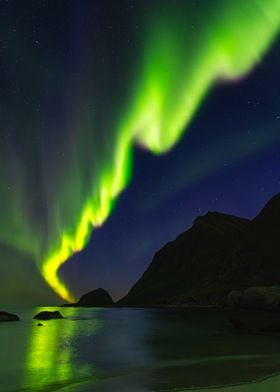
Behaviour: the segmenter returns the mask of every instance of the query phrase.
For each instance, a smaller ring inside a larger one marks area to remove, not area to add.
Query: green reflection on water
[[[92,383],[94,380],[94,368],[93,364],[84,363],[78,360],[79,353],[78,338],[83,335],[84,329],[89,330],[91,335],[95,334],[102,324],[100,321],[92,319],[90,320],[79,320],[74,318],[77,316],[78,309],[74,308],[68,308],[65,312],[66,319],[42,321],[43,327],[37,327],[38,321],[34,320],[30,328],[30,334],[27,351],[22,387],[34,390],[44,387],[47,388],[53,386],[61,386],[78,382],[91,378]],[[35,314],[47,309],[39,307],[35,309]],[[58,310],[55,308],[48,308],[48,310]]]

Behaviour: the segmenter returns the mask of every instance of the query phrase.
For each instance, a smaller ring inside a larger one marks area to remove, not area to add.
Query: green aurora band
[[[135,59],[131,60],[127,75],[129,88],[124,97],[115,99],[115,111],[103,124],[101,129],[95,113],[85,116],[82,107],[76,110],[75,119],[71,119],[74,135],[78,140],[75,146],[70,145],[67,152],[71,162],[71,174],[64,174],[63,187],[58,181],[56,185],[56,193],[51,195],[52,207],[49,214],[50,226],[47,245],[42,246],[43,238],[38,238],[35,230],[25,230],[27,234],[20,236],[16,245],[11,236],[6,238],[4,233],[0,233],[3,241],[34,257],[45,280],[60,297],[70,302],[75,300],[66,285],[58,275],[58,270],[74,253],[82,250],[86,245],[93,229],[102,225],[110,214],[118,196],[126,187],[131,176],[133,148],[136,143],[156,154],[165,153],[177,143],[212,86],[220,80],[235,80],[247,74],[262,58],[276,39],[280,29],[280,0],[251,0],[247,2],[240,0],[218,0],[200,3],[200,8],[192,1],[161,1],[153,0],[149,6],[148,16],[139,2],[131,19],[141,18],[141,29],[137,32],[136,23],[131,23],[135,36],[140,35],[137,41]],[[112,141],[102,141],[104,148],[95,148],[96,132],[105,132],[108,128],[113,130]],[[18,187],[13,211],[24,211],[20,185]],[[91,93],[86,86],[86,81],[81,81],[77,94],[90,99]],[[95,70],[86,69],[85,74],[93,74],[92,78],[98,78],[94,74]],[[92,161],[83,162],[83,153],[91,157]],[[81,128],[85,133],[86,137],[79,139]],[[29,218],[23,214],[20,220],[24,221]],[[93,103],[100,110],[101,97],[100,102]],[[20,221],[17,227],[21,227]]]

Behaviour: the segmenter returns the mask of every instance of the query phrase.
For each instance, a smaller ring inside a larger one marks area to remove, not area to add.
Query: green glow
[[[248,2],[237,1],[231,2],[225,1],[220,8],[216,10],[217,15],[204,32],[197,45],[188,42],[184,34],[184,21],[176,18],[172,19],[172,12],[169,20],[161,20],[153,27],[154,31],[150,34],[145,67],[136,92],[135,103],[128,112],[130,116],[128,122],[133,131],[137,140],[155,153],[161,153],[171,148],[178,140],[213,83],[219,79],[233,79],[238,78],[246,73],[261,59],[279,30],[280,16],[280,6],[279,1],[266,2],[262,0]]]
[[[82,364],[78,368],[73,365],[75,361],[73,357],[75,353],[75,349],[73,343],[75,336],[77,322],[72,320],[52,320],[45,322],[43,328],[38,329],[36,319],[31,327],[30,339],[27,353],[25,374],[22,383],[24,388],[38,390],[54,383],[57,387],[60,383],[63,387],[67,381],[78,380],[92,374],[94,369],[86,364]],[[76,309],[67,309],[67,316],[75,317]],[[98,323],[94,323],[92,332],[96,331],[99,327]],[[34,313],[46,310],[45,308],[36,308]]]
[[[122,121],[113,121],[116,135],[111,147],[111,158],[103,164],[94,179],[91,190],[80,205],[78,214],[69,226],[61,219],[60,230],[55,240],[56,246],[50,246],[43,258],[40,269],[46,281],[64,300],[75,301],[67,287],[57,274],[59,267],[75,252],[82,250],[88,241],[92,228],[102,225],[108,217],[119,194],[126,186],[130,178],[133,146],[138,143],[157,154],[166,152],[178,141],[213,84],[220,79],[231,80],[240,78],[252,69],[269,49],[279,31],[280,17],[280,0],[252,0],[248,2],[241,1],[217,1],[215,11],[210,14],[205,13],[206,24],[195,37],[195,43],[191,34],[191,16],[188,16],[188,2],[181,3],[178,10],[170,5],[165,12],[161,13],[155,2],[154,11],[151,5],[150,16],[146,26],[143,49],[139,48],[139,62],[131,92],[127,103],[118,117]]]
[[[52,251],[50,255],[46,258],[42,264],[42,274],[50,286],[64,299],[74,303],[74,299],[58,276],[57,271],[62,264],[74,253],[83,249],[87,242],[91,231],[91,227],[97,227],[101,225],[109,215],[112,209],[114,201],[117,196],[125,186],[129,180],[131,164],[131,152],[128,147],[128,140],[124,132],[116,147],[114,161],[112,169],[103,175],[99,186],[97,195],[94,188],[91,196],[87,201],[79,219],[78,223],[72,236],[66,233],[63,233],[58,247]]]

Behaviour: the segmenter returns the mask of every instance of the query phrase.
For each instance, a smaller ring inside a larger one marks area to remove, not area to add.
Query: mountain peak
[[[280,193],[278,193],[274,196],[268,201],[260,212],[254,220],[254,221],[259,222],[267,223],[270,222],[280,221]]]

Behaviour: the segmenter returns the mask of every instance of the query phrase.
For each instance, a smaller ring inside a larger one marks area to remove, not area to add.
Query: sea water
[[[0,392],[21,391],[63,391],[138,392],[204,390],[206,388],[212,391],[243,392],[280,391],[280,337],[276,335],[243,335],[235,333],[228,322],[223,311],[208,309],[131,309],[125,308],[107,309],[87,308],[5,307],[2,309],[17,314],[21,317],[21,322],[0,323]],[[43,310],[59,310],[66,319],[42,321],[43,326],[38,326],[38,321],[33,319],[33,315]]]

